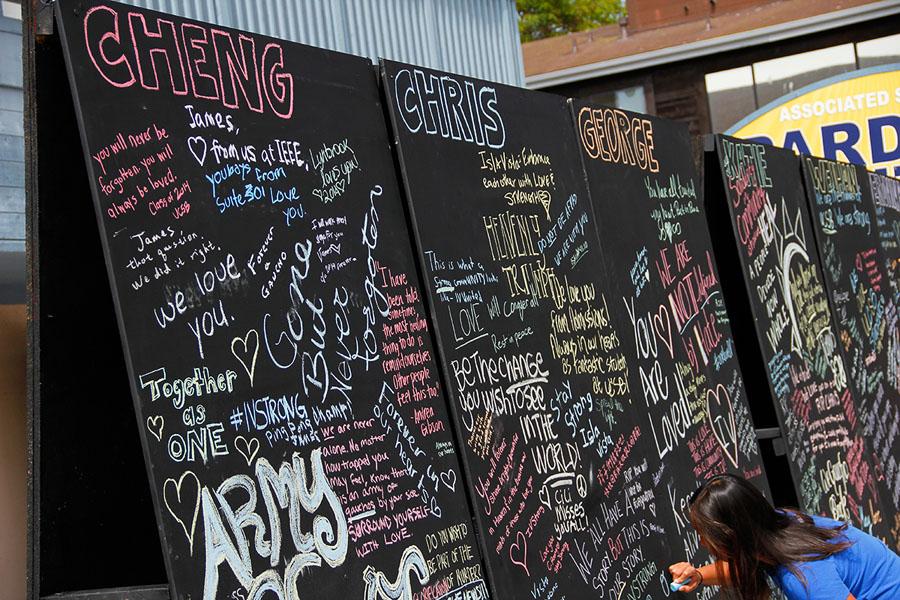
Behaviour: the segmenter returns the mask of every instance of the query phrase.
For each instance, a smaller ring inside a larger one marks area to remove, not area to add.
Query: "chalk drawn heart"
[[[244,457],[247,462],[248,466],[250,466],[259,450],[260,446],[258,439],[252,437],[249,441],[241,435],[235,436],[234,445],[236,450]]]
[[[525,573],[531,576],[526,563],[527,557],[527,541],[523,533],[521,531],[517,532],[516,542],[510,545],[509,552],[510,559],[513,564],[520,566],[527,572]],[[521,552],[520,554],[521,560],[519,560],[519,556],[515,556],[521,548]]]
[[[455,487],[457,479],[456,473],[451,469],[447,471],[440,474],[440,478],[443,483],[450,489],[455,492]]]
[[[200,483],[198,477],[191,471],[185,471],[177,481],[171,477],[165,480],[163,488],[163,497],[165,505],[170,513],[181,526],[189,542],[191,556],[193,551],[194,536],[200,505]]]
[[[189,150],[198,162],[201,167],[204,165],[207,151],[207,144],[205,140],[202,136],[192,136],[194,137],[189,137],[187,141]]]
[[[670,353],[670,358],[674,358],[672,337],[671,324],[668,308],[662,303],[656,315],[653,316],[653,324],[656,334],[659,339],[668,349]]]
[[[149,417],[147,419],[147,428],[154,436],[158,441],[161,441],[162,433],[164,425],[164,418],[158,414],[157,416]]]
[[[243,366],[249,378],[252,388],[254,381],[255,369],[259,348],[259,337],[258,332],[254,329],[250,329],[243,338],[237,337],[232,340],[231,346],[231,350],[233,354]],[[243,346],[243,350],[239,352],[236,347],[239,345]],[[251,348],[251,337],[252,339],[252,351]]]
[[[732,404],[728,393],[724,385],[718,384],[715,389],[708,389],[706,397],[706,414],[708,422],[718,442],[726,455],[735,468],[738,468],[738,451],[735,418]]]

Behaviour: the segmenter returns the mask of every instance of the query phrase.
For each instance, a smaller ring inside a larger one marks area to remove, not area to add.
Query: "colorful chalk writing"
[[[488,598],[488,592],[422,299],[374,75],[367,60],[208,25],[114,3],[56,2],[56,6],[118,315],[174,599],[331,598],[342,594],[365,598]]]
[[[694,557],[700,545],[685,519],[685,501],[700,479],[730,468],[757,479],[762,473],[717,287],[717,275],[708,249],[674,244],[662,257],[654,242],[660,232],[681,239],[674,229],[686,215],[699,214],[696,181],[683,171],[649,180],[654,194],[666,195],[646,217],[650,235],[635,236],[622,270],[613,269],[598,230],[579,157],[582,138],[591,140],[590,159],[609,161],[652,174],[667,170],[650,117],[613,114],[609,123],[601,111],[583,124],[580,138],[563,99],[382,60],[382,70],[417,247],[445,375],[491,581],[497,597],[578,598],[586,596],[660,598],[670,595],[665,568],[685,543]],[[477,103],[453,95],[463,106],[440,111],[442,82],[461,90],[489,90],[493,124],[502,123],[503,138],[490,145],[454,132],[441,118],[463,131],[476,128]],[[683,354],[682,338],[693,344],[696,367],[685,357],[678,370],[667,371],[673,353]],[[667,294],[656,294],[661,262],[668,278]],[[630,282],[635,291],[623,299],[615,278]],[[641,184],[625,198],[647,197],[647,186]],[[654,301],[652,312],[630,296]],[[432,111],[431,130],[418,120]]]
[[[868,173],[868,185],[876,216],[875,227],[885,260],[885,266],[890,284],[894,287],[895,298],[900,292],[900,180],[875,173]],[[864,198],[868,195],[864,187]]]
[[[848,378],[856,399],[855,414],[866,443],[860,450],[863,474],[871,464],[871,475],[883,483],[882,516],[890,518],[900,510],[900,384],[896,375],[900,369],[900,319],[896,283],[883,247],[891,228],[888,224],[892,187],[879,179],[872,187],[870,176],[863,167],[808,157],[802,159],[806,188],[806,196],[812,217],[814,235],[824,266],[824,282],[843,353],[847,360]],[[874,200],[876,190],[881,201],[881,212]],[[900,542],[886,534],[896,548],[900,548]],[[873,453],[871,461],[864,452]]]
[[[858,400],[843,353],[841,335],[832,318],[812,222],[806,208],[798,159],[790,152],[756,143],[716,136],[717,162],[712,164],[721,172],[720,184],[707,187],[707,202],[730,222],[733,235],[721,248],[742,271],[728,301],[737,306],[745,302],[752,316],[762,365],[784,438],[800,508],[812,513],[827,514],[877,534],[882,531],[879,485],[866,438],[862,433]],[[744,360],[753,361],[749,348],[745,348]],[[857,218],[855,228],[864,226],[864,218]]]
[[[691,159],[691,145],[685,128],[662,119],[591,105],[574,100],[570,102],[580,137],[580,152],[603,254],[604,271],[615,300],[611,303],[612,319],[628,324],[624,350],[631,357],[629,374],[636,405],[637,423],[644,435],[654,482],[664,495],[657,522],[674,524],[668,528],[671,546],[682,559],[697,562],[708,559],[686,517],[687,498],[702,482],[719,473],[730,472],[744,476],[768,493],[745,391],[702,204],[701,183]],[[706,597],[717,592],[703,588],[699,593]],[[621,143],[627,133],[635,147]],[[654,565],[663,571],[667,565],[660,561]]]

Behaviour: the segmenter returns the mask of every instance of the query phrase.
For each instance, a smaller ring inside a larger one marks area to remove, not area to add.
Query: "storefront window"
[[[719,72],[707,74],[705,80],[710,112],[712,130],[716,132],[722,132],[756,109],[754,90],[753,72],[751,66],[747,66]]]
[[[860,68],[864,68],[887,64],[900,63],[900,34],[889,36],[866,41],[856,44],[857,55]]]
[[[594,94],[588,98],[593,103],[616,107],[631,111],[646,113],[647,111],[646,98],[643,85],[639,85],[611,91]]]
[[[853,43],[792,55],[753,64],[758,106],[764,106],[770,102],[805,86],[835,75],[855,70],[856,63]]]
[[[889,64],[900,64],[900,33],[890,36],[762,61],[751,65],[707,74],[705,78],[712,130],[717,132],[725,131],[746,116],[769,103],[806,86],[843,73],[874,66]]]

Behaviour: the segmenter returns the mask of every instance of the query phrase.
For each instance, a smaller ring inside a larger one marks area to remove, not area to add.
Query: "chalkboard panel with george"
[[[632,333],[610,318],[612,301],[597,265],[602,262],[565,99],[384,60],[382,70],[414,230],[452,408],[459,434],[492,584],[499,598],[667,597],[669,578],[664,568],[679,555],[666,547],[673,524],[662,517],[670,500],[647,459],[650,434],[635,418],[623,337]]]
[[[848,375],[856,400],[856,413],[860,430],[877,456],[877,465],[887,490],[882,499],[883,518],[891,528],[895,547],[900,548],[900,476],[897,461],[900,453],[900,318],[879,237],[876,209],[868,183],[868,173],[862,166],[805,156],[802,160],[807,202],[812,215],[814,237],[822,260],[825,288],[828,292],[829,304],[841,341],[849,370]]]
[[[333,597],[439,597],[455,593],[478,599],[487,594],[419,289],[375,76],[367,60],[116,4],[62,0],[56,6],[108,270],[174,598],[254,598]]]
[[[770,393],[778,413],[802,510],[829,515],[870,531],[881,505],[867,442],[857,428],[856,400],[849,384],[837,330],[829,313],[820,262],[803,196],[799,159],[790,151],[718,135],[715,139],[721,185],[707,190],[708,202],[727,212],[733,233],[730,251],[735,253],[744,275],[744,289],[755,324],[757,340],[767,376]]]
[[[719,473],[730,472],[747,478],[769,495],[729,323],[700,196],[700,180],[693,163],[688,128],[671,121],[572,100],[573,117],[606,266],[607,280],[616,293],[611,303],[613,319],[628,323],[625,345],[628,355],[634,357],[629,370],[636,409],[642,416],[653,463],[660,465],[655,477],[671,499],[673,547],[683,548],[682,560],[694,561],[708,559],[686,517],[687,500],[700,483]]]

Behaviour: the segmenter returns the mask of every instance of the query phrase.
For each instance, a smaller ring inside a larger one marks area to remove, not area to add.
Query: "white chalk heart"
[[[653,326],[658,338],[666,347],[670,353],[670,358],[674,358],[671,324],[669,311],[665,304],[661,304],[656,315],[653,316]]]
[[[430,499],[430,503],[429,504],[431,513],[437,518],[441,518],[442,514],[442,511],[437,502],[436,497],[432,495]]]
[[[149,417],[147,419],[147,428],[154,436],[158,441],[161,441],[163,428],[164,428],[164,418],[160,415]]]
[[[449,470],[440,474],[440,478],[443,483],[450,489],[455,492],[455,487],[457,479],[457,476],[454,470],[450,469]]]
[[[247,462],[248,466],[250,466],[259,450],[260,446],[258,439],[252,437],[249,441],[241,435],[236,436],[234,441],[235,449],[244,457]]]
[[[255,369],[259,348],[259,337],[258,332],[254,329],[250,329],[243,338],[237,337],[232,340],[231,346],[231,350],[233,354],[243,366],[249,378],[252,388],[254,381]],[[238,344],[243,345],[243,350],[239,352],[237,348]],[[251,337],[252,339],[252,350],[251,347]]]
[[[200,483],[198,478],[192,471],[185,471],[177,481],[171,477],[165,480],[163,488],[163,497],[165,505],[170,513],[181,526],[189,542],[190,552],[192,556],[194,536],[200,505]]]
[[[204,165],[207,152],[207,144],[205,139],[201,136],[193,136],[188,138],[188,148],[201,167]]]

